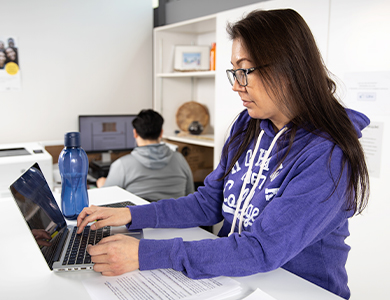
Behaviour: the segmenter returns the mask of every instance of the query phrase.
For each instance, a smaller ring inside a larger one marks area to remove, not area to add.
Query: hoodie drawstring
[[[274,138],[269,148],[266,152],[262,160],[259,172],[256,179],[255,183],[251,189],[245,200],[244,204],[241,210],[241,213],[239,221],[239,229],[238,233],[241,234],[242,230],[242,225],[245,212],[251,200],[260,181],[261,176],[266,163],[275,144],[278,139],[287,129],[287,127],[283,127]],[[253,163],[259,147],[261,139],[264,133],[264,130],[262,130],[259,135],[256,144],[255,148],[249,162],[248,170],[245,177],[237,203],[235,212],[230,232],[228,236],[233,234],[236,223],[237,218],[240,211],[240,207],[244,197],[243,196],[245,189],[246,185],[250,182],[251,174],[252,176],[252,171]]]

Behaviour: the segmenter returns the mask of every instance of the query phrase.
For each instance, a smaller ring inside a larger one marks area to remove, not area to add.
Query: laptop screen
[[[37,163],[36,163],[17,179],[10,187],[11,192],[25,220],[33,235],[38,246],[48,265],[51,270],[55,269],[60,271],[79,270],[79,267],[73,267],[76,265],[89,265],[89,262],[78,263],[80,254],[85,254],[85,249],[77,254],[77,261],[72,262],[70,256],[68,262],[71,268],[64,268],[63,264],[60,260],[61,254],[67,254],[63,250],[67,242],[67,238],[74,237],[76,240],[76,236],[70,235],[70,230],[73,226],[68,227],[66,222],[48,185],[42,172]],[[109,228],[109,234],[114,234],[118,233],[127,234],[140,239],[143,237],[142,230],[135,230],[129,231],[124,227]],[[90,236],[77,235],[78,242],[82,238],[87,237],[89,243],[93,243],[98,242],[98,237],[103,237],[97,233]],[[90,267],[83,267],[87,270],[93,269]],[[75,246],[76,242],[73,244],[68,244]],[[77,245],[83,245],[82,242]],[[81,256],[82,260],[85,257]],[[92,240],[88,238],[92,237]]]
[[[62,228],[67,226],[66,222],[49,187],[41,170],[37,164],[34,164],[9,187],[19,208],[37,242],[40,247],[42,252],[47,252],[45,245],[45,243],[47,247],[49,240],[51,244],[55,239],[54,238]],[[50,235],[51,239],[44,239],[42,233],[45,232]]]

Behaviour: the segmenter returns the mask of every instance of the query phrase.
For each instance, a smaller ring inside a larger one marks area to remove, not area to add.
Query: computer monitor
[[[136,115],[79,115],[79,129],[81,142],[81,146],[87,153],[117,151],[126,151],[131,150],[136,147],[136,142],[133,133],[132,121],[138,116]]]

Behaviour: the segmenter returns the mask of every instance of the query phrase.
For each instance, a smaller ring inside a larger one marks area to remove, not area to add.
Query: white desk
[[[0,211],[2,215],[0,223],[2,229],[9,228],[1,237],[0,258],[0,299],[57,299],[72,300],[81,299],[86,300],[90,299],[89,295],[82,284],[82,280],[102,275],[94,272],[83,272],[53,273],[48,267],[25,223],[13,199],[0,199]],[[233,278],[241,283],[243,290],[242,295],[230,299],[241,299],[258,288],[279,300],[309,300],[342,299],[335,295],[292,274],[282,269],[266,273],[238,278]],[[148,203],[140,198],[122,189],[115,187],[89,190],[90,204],[97,204],[110,203],[127,200],[139,205]],[[150,239],[163,239],[177,237],[181,237],[185,240],[196,240],[208,238],[217,238],[216,236],[199,228],[191,228],[189,229],[144,229],[144,237]],[[17,262],[10,261],[19,258]]]

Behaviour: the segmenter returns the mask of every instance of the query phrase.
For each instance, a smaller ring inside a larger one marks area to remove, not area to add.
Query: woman
[[[16,48],[13,48],[9,47],[5,49],[5,52],[7,60],[6,63],[13,62],[17,64],[18,64],[18,57]]]
[[[6,55],[4,51],[2,50],[0,50],[0,69],[4,69],[6,62]]]
[[[235,121],[218,166],[205,180],[205,185],[192,195],[174,200],[163,200],[149,205],[121,209],[85,208],[78,218],[79,232],[88,222],[101,219],[92,226],[92,230],[107,225],[126,225],[130,228],[161,227],[188,227],[214,224],[224,220],[219,239],[185,242],[178,238],[164,241],[144,240],[139,241],[121,236],[111,237],[88,249],[95,264],[94,269],[104,275],[114,275],[137,269],[171,268],[181,271],[192,278],[220,276],[245,276],[282,267],[346,299],[350,297],[345,266],[349,248],[344,241],[348,234],[348,217],[361,213],[367,203],[369,187],[368,173],[359,139],[362,129],[369,124],[368,118],[357,112],[343,108],[334,96],[335,84],[329,77],[309,28],[299,14],[292,10],[254,11],[237,23],[228,26],[228,31],[233,41],[231,61],[233,69],[227,71],[229,80],[246,108]]]

